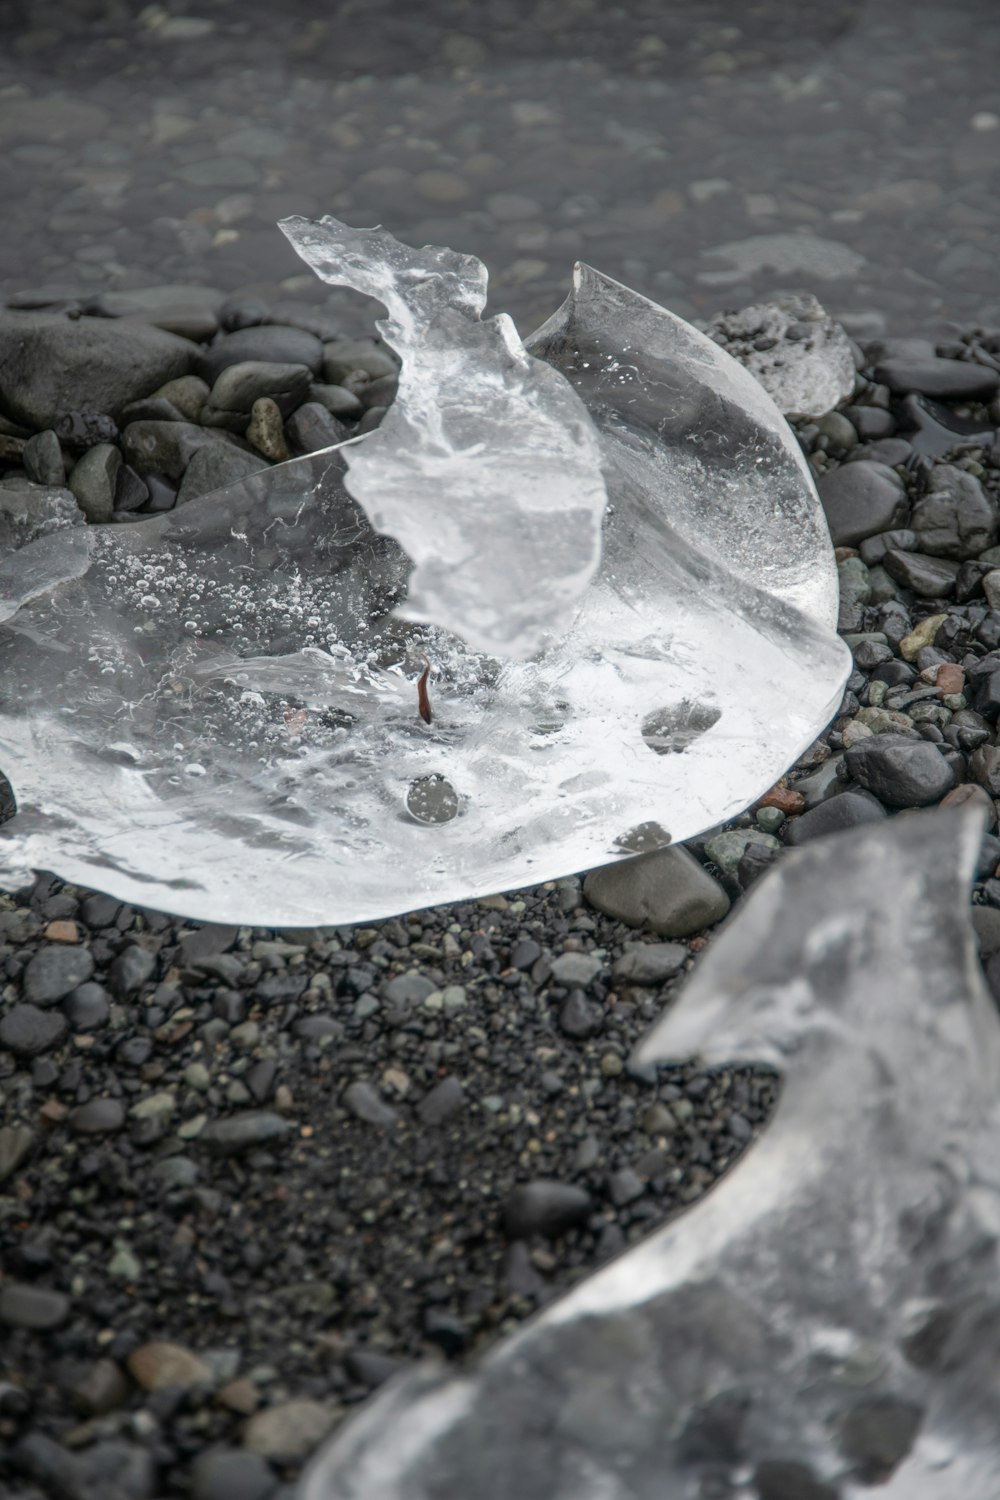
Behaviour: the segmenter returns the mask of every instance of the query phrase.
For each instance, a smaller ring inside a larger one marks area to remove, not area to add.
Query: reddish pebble
[[[759,807],[771,807],[776,808],[787,814],[792,815],[802,812],[806,807],[805,799],[802,794],[786,787],[776,786],[767,792],[754,806]]]
[[[966,783],[955,787],[944,796],[939,804],[942,808],[947,807],[972,806],[981,808],[989,828],[993,829],[997,822],[997,810],[993,800],[985,789],[978,784]]]
[[[965,674],[962,667],[954,663],[943,663],[938,666],[935,683],[942,696],[961,693],[965,684]]]
[[[216,1399],[219,1404],[242,1415],[249,1416],[254,1414],[259,1406],[260,1394],[258,1387],[248,1378],[242,1377],[230,1381],[217,1392]]]
[[[53,920],[46,926],[44,936],[51,941],[67,944],[78,944],[81,939],[80,930],[76,922],[71,920]]]
[[[69,1111],[69,1107],[58,1100],[48,1099],[39,1110],[39,1118],[47,1124],[56,1125],[64,1121]]]

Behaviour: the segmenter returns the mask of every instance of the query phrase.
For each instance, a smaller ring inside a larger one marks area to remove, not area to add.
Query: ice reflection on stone
[[[967,899],[982,830],[976,813],[931,812],[824,840],[787,856],[752,892],[638,1054],[644,1064],[700,1054],[708,1064],[771,1063],[783,1077],[771,1124],[730,1175],[703,1200],[571,1291],[467,1373],[426,1366],[384,1388],[315,1461],[299,1489],[303,1500],[434,1500],[465,1495],[488,1500],[862,1500],[874,1491],[891,1500],[949,1500],[1000,1495],[1000,1390],[995,1377],[1000,1304],[1000,1105],[1000,1024],[975,954]]]
[[[486,355],[469,329],[481,305],[482,267],[449,251],[410,251],[379,231],[379,259],[367,263],[354,230],[338,277],[385,300],[423,379],[417,392],[403,378],[392,421],[373,435],[260,473],[163,516],[127,526],[74,528],[38,538],[0,561],[0,763],[14,786],[21,812],[0,834],[0,880],[16,885],[31,867],[196,919],[286,925],[362,920],[566,874],[622,856],[621,831],[651,821],[680,840],[743,808],[779,775],[833,714],[850,659],[832,631],[837,584],[826,526],[803,457],[772,403],[750,376],[692,327],[587,267],[578,267],[572,297],[521,351],[510,326],[486,325]],[[459,263],[453,316],[441,301],[437,267]],[[560,484],[531,458],[549,440],[570,483]],[[433,722],[419,715],[417,681],[429,660]],[[599,569],[570,609],[597,560],[593,520],[607,487]],[[408,474],[427,514],[400,517]],[[447,442],[423,452],[440,410],[447,415]],[[545,556],[562,582],[546,594]],[[507,630],[500,605],[509,588],[512,614]],[[383,519],[407,545],[379,532]],[[476,495],[475,525],[462,509]],[[506,649],[482,651],[487,635]],[[502,561],[501,588],[488,575]],[[598,495],[594,453],[604,468]]]

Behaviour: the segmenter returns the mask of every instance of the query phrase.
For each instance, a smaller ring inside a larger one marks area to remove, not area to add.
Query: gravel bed
[[[422,1355],[464,1359],[705,1192],[765,1125],[779,1084],[766,1070],[633,1067],[629,1052],[676,991],[717,922],[788,845],[919,807],[975,799],[990,822],[972,902],[989,979],[1000,989],[1000,842],[995,835],[1000,777],[1000,339],[977,331],[948,345],[885,340],[859,348],[856,390],[844,409],[798,427],[838,546],[843,630],[856,666],[832,726],[758,807],[678,849],[661,849],[602,873],[354,928],[256,930],[181,922],[43,876],[0,900],[0,1479],[14,1499],[288,1498],[301,1463],[349,1409],[402,1364]],[[210,308],[199,330],[157,310],[167,328],[68,305],[0,314],[0,341],[21,363],[0,362],[0,519],[9,543],[61,524],[118,524],[176,503],[236,460],[263,464],[377,418],[392,394],[392,363],[375,341],[347,341],[243,303]],[[89,400],[66,402],[66,369]]]

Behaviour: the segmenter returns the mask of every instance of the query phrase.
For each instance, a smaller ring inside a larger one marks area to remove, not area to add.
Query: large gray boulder
[[[62,316],[8,310],[0,313],[0,413],[36,431],[51,427],[59,413],[71,410],[99,411],[116,418],[128,403],[148,395],[167,380],[189,373],[197,350],[191,342],[151,326],[88,316],[73,320]]]

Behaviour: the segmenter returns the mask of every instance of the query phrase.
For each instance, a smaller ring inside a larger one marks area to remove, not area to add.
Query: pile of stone
[[[0,315],[0,525],[18,528],[18,541],[57,525],[122,523],[170,509],[289,458],[324,449],[376,426],[395,392],[399,363],[378,339],[338,340],[323,313],[292,306],[280,322],[265,305],[244,299],[200,301],[192,308],[163,287],[132,295],[105,294],[85,303],[63,300],[47,306],[45,293],[17,296]]]

